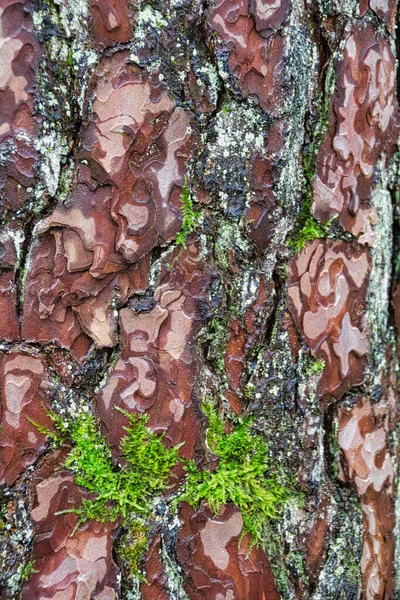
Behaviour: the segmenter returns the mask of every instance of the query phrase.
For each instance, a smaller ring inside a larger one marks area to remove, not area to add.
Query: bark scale
[[[396,519],[398,435],[398,362],[400,354],[400,226],[396,11],[395,0],[250,0],[88,1],[0,0],[0,186],[1,192],[0,271],[1,402],[0,467],[2,509],[0,519],[1,598],[77,600],[96,599],[315,600],[400,599],[400,552]],[[139,561],[147,580],[131,574],[124,549],[131,534],[121,522],[86,521],[76,529],[78,515],[66,512],[90,496],[63,464],[71,449],[69,441],[54,449],[43,431],[55,431],[50,409],[67,423],[85,410],[94,415],[112,453],[115,469],[125,465],[120,446],[128,421],[125,412],[148,415],[148,426],[169,446],[180,445],[180,458],[194,461],[200,470],[218,470],[218,458],[210,449],[202,403],[210,398],[225,420],[227,437],[241,418],[251,417],[254,435],[266,440],[269,471],[288,483],[288,498],[276,517],[264,522],[258,546],[242,531],[245,516],[229,497],[217,513],[204,501],[197,507],[169,502],[186,483],[182,463],[149,520],[147,546]]]

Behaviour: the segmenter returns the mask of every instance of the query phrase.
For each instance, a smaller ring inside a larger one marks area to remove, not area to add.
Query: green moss
[[[55,434],[36,424],[37,428],[59,443],[69,438],[73,445],[72,449],[65,461],[65,466],[74,472],[76,483],[94,494],[93,498],[83,499],[81,505],[67,511],[76,513],[79,517],[76,527],[88,520],[107,522],[119,519],[128,530],[130,543],[124,546],[123,554],[133,572],[138,572],[138,561],[147,544],[147,531],[145,523],[152,513],[155,498],[167,488],[167,481],[171,474],[171,470],[178,462],[179,446],[167,449],[162,442],[163,435],[156,435],[147,428],[148,417],[133,415],[121,410],[129,419],[129,425],[126,429],[127,435],[121,440],[120,448],[127,464],[123,469],[113,462],[110,448],[103,437],[92,414],[83,411],[79,413],[77,418],[66,423],[56,413],[49,413],[57,430]]]
[[[201,216],[200,211],[195,211],[193,208],[193,203],[189,189],[185,177],[185,179],[181,196],[182,210],[182,222],[181,229],[178,234],[176,240],[177,245],[181,245],[185,246],[186,237],[193,232],[199,223]]]
[[[140,562],[147,545],[151,520],[155,517],[156,498],[167,489],[172,468],[178,463],[179,445],[172,448],[166,448],[163,443],[163,436],[154,434],[147,427],[148,416],[138,416],[121,411],[129,420],[126,436],[121,440],[120,449],[126,464],[122,469],[113,459],[110,448],[105,440],[93,415],[82,410],[75,419],[66,421],[53,412],[49,412],[56,430],[56,434],[35,423],[40,432],[47,434],[54,443],[61,443],[69,439],[73,446],[65,461],[65,466],[74,472],[76,483],[92,493],[92,497],[83,499],[80,505],[66,511],[76,513],[79,517],[76,527],[88,520],[107,522],[119,519],[125,528],[119,547],[120,558],[133,577],[140,576]],[[252,419],[245,417],[235,418],[226,423],[211,402],[205,402],[203,409],[209,420],[206,439],[209,450],[219,458],[219,465],[215,471],[198,471],[194,461],[186,461],[185,466],[187,478],[183,491],[172,501],[175,506],[181,499],[196,507],[204,499],[214,513],[218,513],[224,503],[233,502],[241,511],[244,523],[243,534],[250,532],[254,544],[261,544],[263,527],[267,520],[279,516],[282,506],[292,494],[287,478],[272,472],[267,457],[267,447],[264,438],[253,431]],[[232,430],[228,434],[228,425]]]
[[[329,433],[328,441],[329,445],[329,450],[331,455],[331,459],[330,463],[333,473],[334,477],[337,479],[339,475],[340,453],[341,455],[339,444],[339,426],[337,416],[332,420],[332,429]]]
[[[68,438],[67,432],[67,428],[63,420],[56,412],[49,410],[44,406],[43,407],[46,413],[52,421],[55,427],[55,431],[53,431],[31,419],[32,418],[27,417],[28,421],[41,433],[45,435],[54,445],[59,445],[63,443]]]
[[[329,230],[332,221],[330,220],[323,224],[317,221],[311,214],[310,205],[305,203],[302,213],[300,216],[300,228],[297,233],[292,239],[288,241],[288,245],[292,247],[299,253],[306,245],[309,242],[319,238],[325,238]],[[309,210],[309,213],[306,215]]]
[[[20,572],[20,579],[21,583],[22,583],[28,580],[32,573],[39,573],[37,572],[39,571],[34,568],[35,560],[31,560],[25,564],[22,568]]]
[[[120,446],[123,455],[127,462],[126,468],[117,468],[113,463],[110,449],[100,432],[92,414],[84,412],[80,413],[78,419],[69,424],[69,437],[74,445],[64,465],[75,473],[76,483],[96,495],[93,499],[84,499],[81,506],[72,510],[80,516],[79,522],[94,519],[102,522],[113,521],[120,517],[125,522],[131,519],[132,512],[147,518],[153,498],[164,490],[172,468],[177,463],[179,447],[166,449],[161,441],[163,437],[152,433],[146,426],[148,415],[138,416],[122,411],[129,418],[130,424],[126,429],[127,434],[122,440]]]
[[[221,107],[221,111],[223,111],[226,115],[230,115],[232,111],[232,107],[226,104],[225,104]]]
[[[254,544],[261,544],[263,525],[267,520],[278,516],[283,505],[290,495],[290,491],[283,486],[276,474],[265,476],[270,469],[267,458],[267,447],[263,437],[254,433],[251,419],[243,417],[236,419],[230,423],[234,428],[231,433],[226,433],[226,423],[211,402],[205,402],[202,407],[209,420],[206,441],[211,452],[219,457],[219,465],[215,471],[198,471],[196,465],[190,461],[186,465],[187,480],[186,488],[180,498],[197,508],[203,499],[216,515],[224,503],[233,502],[241,511],[244,525],[242,534],[250,533]]]
[[[305,372],[307,376],[317,375],[323,372],[323,371],[325,367],[325,360],[321,359],[316,360],[312,358],[311,357],[307,365]]]
[[[139,565],[142,557],[147,548],[148,538],[150,528],[146,526],[145,522],[136,521],[134,529],[132,527],[125,532],[122,537],[119,545],[118,552],[119,557],[125,565],[128,571],[131,576],[137,577],[141,580],[145,580],[144,576],[139,571]]]
[[[207,333],[207,338],[209,342],[207,357],[212,364],[213,367],[217,373],[222,374],[225,372],[225,359],[224,361],[227,340],[228,332],[227,324],[222,320],[215,316],[211,321]]]

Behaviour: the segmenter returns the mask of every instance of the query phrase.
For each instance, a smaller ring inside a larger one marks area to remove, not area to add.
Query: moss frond
[[[34,568],[35,562],[34,560],[31,560],[25,564],[22,568],[20,574],[20,578],[22,583],[28,580],[32,574],[40,572],[38,570]]]
[[[80,520],[94,519],[102,522],[115,520],[119,518],[125,521],[134,513],[145,517],[149,514],[153,498],[164,490],[172,469],[178,461],[179,447],[165,448],[162,442],[162,436],[154,434],[146,427],[147,417],[124,413],[129,419],[129,425],[126,429],[127,434],[121,441],[120,448],[127,462],[126,468],[121,468],[114,464],[109,446],[101,434],[93,415],[82,411],[76,420],[70,422],[69,437],[73,443],[73,447],[64,464],[75,473],[76,483],[95,495],[94,499],[84,499],[80,507],[75,510],[80,516]]]
[[[200,221],[201,215],[200,211],[195,211],[193,207],[193,203],[186,178],[185,178],[181,196],[182,210],[182,222],[181,229],[178,234],[176,240],[176,244],[185,246],[185,241],[187,236],[194,231]]]
[[[254,433],[251,419],[241,417],[234,422],[234,429],[232,433],[225,433],[226,424],[211,402],[206,402],[203,406],[203,410],[208,417],[209,423],[206,439],[209,450],[220,458],[218,468],[212,472],[206,470],[199,472],[193,462],[188,462],[186,466],[187,481],[186,488],[180,498],[197,508],[203,499],[216,515],[226,502],[233,502],[241,511],[244,523],[243,534],[250,533],[254,544],[261,544],[263,526],[266,520],[277,517],[284,503],[291,495],[290,491],[282,486],[276,475],[268,476],[269,466],[267,456],[267,446],[263,437]]]
[[[163,436],[153,433],[146,425],[148,420],[148,416],[138,416],[122,411],[129,419],[129,424],[126,428],[127,435],[121,440],[120,448],[127,462],[123,469],[113,460],[111,450],[103,436],[93,415],[87,412],[81,411],[76,419],[68,421],[68,428],[55,413],[49,413],[59,434],[57,441],[69,439],[73,446],[65,461],[65,466],[74,472],[76,483],[92,493],[94,497],[83,499],[80,505],[66,512],[75,512],[79,517],[76,527],[88,520],[94,520],[102,522],[113,522],[119,519],[128,530],[130,546],[124,549],[126,559],[134,572],[138,572],[138,561],[147,544],[147,531],[145,523],[152,513],[155,498],[165,490],[173,467],[178,463],[179,446],[167,449],[162,442]],[[36,425],[40,431],[45,432],[43,427]],[[54,432],[49,432],[50,436],[55,436]]]
[[[300,227],[296,235],[288,241],[288,245],[294,248],[298,254],[305,247],[307,243],[316,239],[326,237],[332,223],[333,218],[324,223],[317,221],[311,214],[311,210],[307,204],[304,211],[304,216],[300,215]],[[310,210],[307,215],[305,214],[306,210]]]

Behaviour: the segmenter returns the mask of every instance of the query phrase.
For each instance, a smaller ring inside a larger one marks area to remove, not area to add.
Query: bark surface
[[[398,502],[400,310],[400,241],[398,51],[396,0],[0,0],[0,485],[0,596],[2,600],[400,600],[400,507]],[[136,450],[124,443],[142,422],[156,435],[144,437]],[[160,473],[164,457],[157,440],[180,456],[165,476]],[[140,497],[130,500],[156,464],[160,471]],[[95,501],[109,493],[97,513]]]

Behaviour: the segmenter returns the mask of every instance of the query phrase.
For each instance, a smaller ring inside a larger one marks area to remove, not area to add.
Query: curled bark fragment
[[[248,534],[239,542],[243,524],[241,512],[232,504],[225,505],[218,516],[213,516],[208,508],[201,507],[196,511],[183,502],[180,513],[183,524],[177,543],[177,556],[185,574],[185,588],[191,600],[241,600],[245,598],[256,598],[262,600],[279,600],[280,596],[277,590],[268,559],[262,550],[254,547],[249,551],[250,540]]]
[[[283,37],[274,31],[282,25],[288,16],[289,4],[286,0],[279,0],[273,4],[262,0],[251,1],[247,0],[218,0],[214,8],[210,13],[208,19],[209,24],[219,35],[224,45],[229,51],[228,66],[233,76],[237,81],[244,96],[253,95],[257,97],[263,110],[269,114],[274,115],[278,114],[284,104],[285,89],[283,81],[284,56],[285,50]]]
[[[3,158],[0,162],[0,191],[2,195],[1,208],[15,212],[22,207],[29,197],[29,189],[35,182],[35,168],[38,162],[38,153],[35,147],[35,142],[40,126],[40,120],[35,109],[35,97],[36,73],[41,53],[41,48],[33,30],[32,11],[34,6],[28,1],[22,2],[14,0],[2,2],[0,6],[0,28],[2,35],[2,42],[0,48],[0,63],[2,67],[0,75],[0,152]]]
[[[93,117],[84,134],[83,147],[78,156],[75,183],[70,197],[64,205],[60,203],[50,215],[39,223],[35,231],[38,237],[32,252],[30,272],[26,281],[26,295],[24,307],[23,334],[27,340],[45,342],[53,341],[80,357],[86,353],[91,340],[99,347],[112,347],[116,340],[115,305],[124,304],[133,291],[144,291],[148,275],[149,253],[154,247],[170,242],[180,229],[182,215],[181,196],[186,164],[192,150],[195,139],[192,119],[185,110],[175,105],[159,82],[154,82],[144,71],[129,63],[127,52],[120,52],[102,61],[96,73],[96,99],[93,105]]]
[[[364,531],[363,536],[363,551],[361,561],[361,570],[365,597],[369,600],[375,600],[392,597],[393,589],[392,575],[394,555],[394,543],[393,530],[395,522],[393,493],[394,473],[389,451],[389,437],[387,408],[384,402],[373,404],[370,399],[362,398],[351,411],[339,408],[339,446],[342,452],[342,470],[341,478],[354,484],[360,497],[363,514]]]

